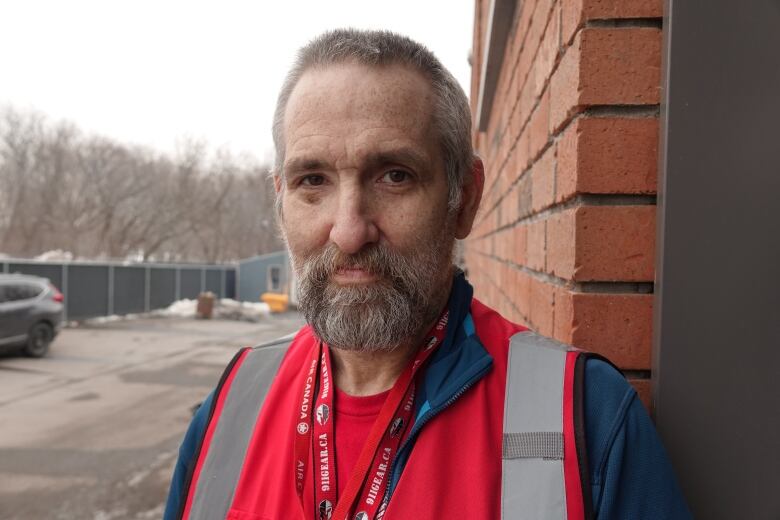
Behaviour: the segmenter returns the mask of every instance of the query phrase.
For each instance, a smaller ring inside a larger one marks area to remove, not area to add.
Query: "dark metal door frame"
[[[704,519],[780,519],[780,293],[780,1],[666,0],[661,146],[659,184],[653,380],[656,422],[695,516]]]

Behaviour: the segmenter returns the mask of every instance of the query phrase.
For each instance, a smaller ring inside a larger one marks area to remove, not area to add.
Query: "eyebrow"
[[[290,172],[313,171],[322,170],[328,167],[327,163],[322,160],[304,157],[291,159],[283,165],[283,172]]]
[[[389,150],[374,152],[367,155],[363,161],[365,166],[369,168],[373,168],[390,164],[395,164],[404,165],[418,169],[424,168],[429,162],[428,156],[412,148],[404,147]]]
[[[361,158],[361,169],[373,169],[391,164],[396,164],[410,167],[416,169],[424,169],[430,161],[427,155],[416,150],[410,147],[400,147],[372,152]],[[323,160],[311,157],[302,156],[290,159],[283,166],[283,172],[288,173],[322,171],[332,168],[331,164]]]

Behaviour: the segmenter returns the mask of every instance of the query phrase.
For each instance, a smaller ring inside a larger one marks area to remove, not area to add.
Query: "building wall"
[[[486,182],[482,205],[470,238],[464,243],[464,260],[477,297],[510,319],[527,325],[542,334],[607,356],[624,371],[649,405],[654,266],[656,181],[658,154],[662,2],[658,0],[517,0],[512,27],[508,35],[486,132],[475,132],[474,146],[486,165]],[[472,109],[476,119],[491,0],[476,0],[472,67]]]
[[[267,292],[274,292],[286,294],[290,293],[291,280],[290,275],[289,257],[286,250],[261,255],[240,261],[237,270],[237,276],[238,300],[256,302],[260,300],[261,295]],[[274,266],[279,268],[279,285],[276,289],[270,286],[270,269]]]

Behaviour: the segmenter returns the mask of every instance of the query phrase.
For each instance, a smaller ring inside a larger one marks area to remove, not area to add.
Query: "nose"
[[[370,212],[369,203],[361,192],[360,188],[344,190],[340,195],[339,202],[333,220],[329,238],[344,254],[355,254],[368,244],[374,243],[379,240],[379,231]]]

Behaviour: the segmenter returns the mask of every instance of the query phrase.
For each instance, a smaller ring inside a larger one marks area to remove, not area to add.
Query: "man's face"
[[[286,153],[282,177],[276,179],[281,200],[282,226],[299,280],[299,299],[306,318],[323,340],[337,348],[364,350],[390,349],[405,343],[439,312],[449,289],[455,221],[447,206],[447,182],[436,133],[432,125],[433,92],[421,74],[400,65],[371,68],[355,64],[341,64],[307,71],[298,82],[287,104],[284,130]]]

